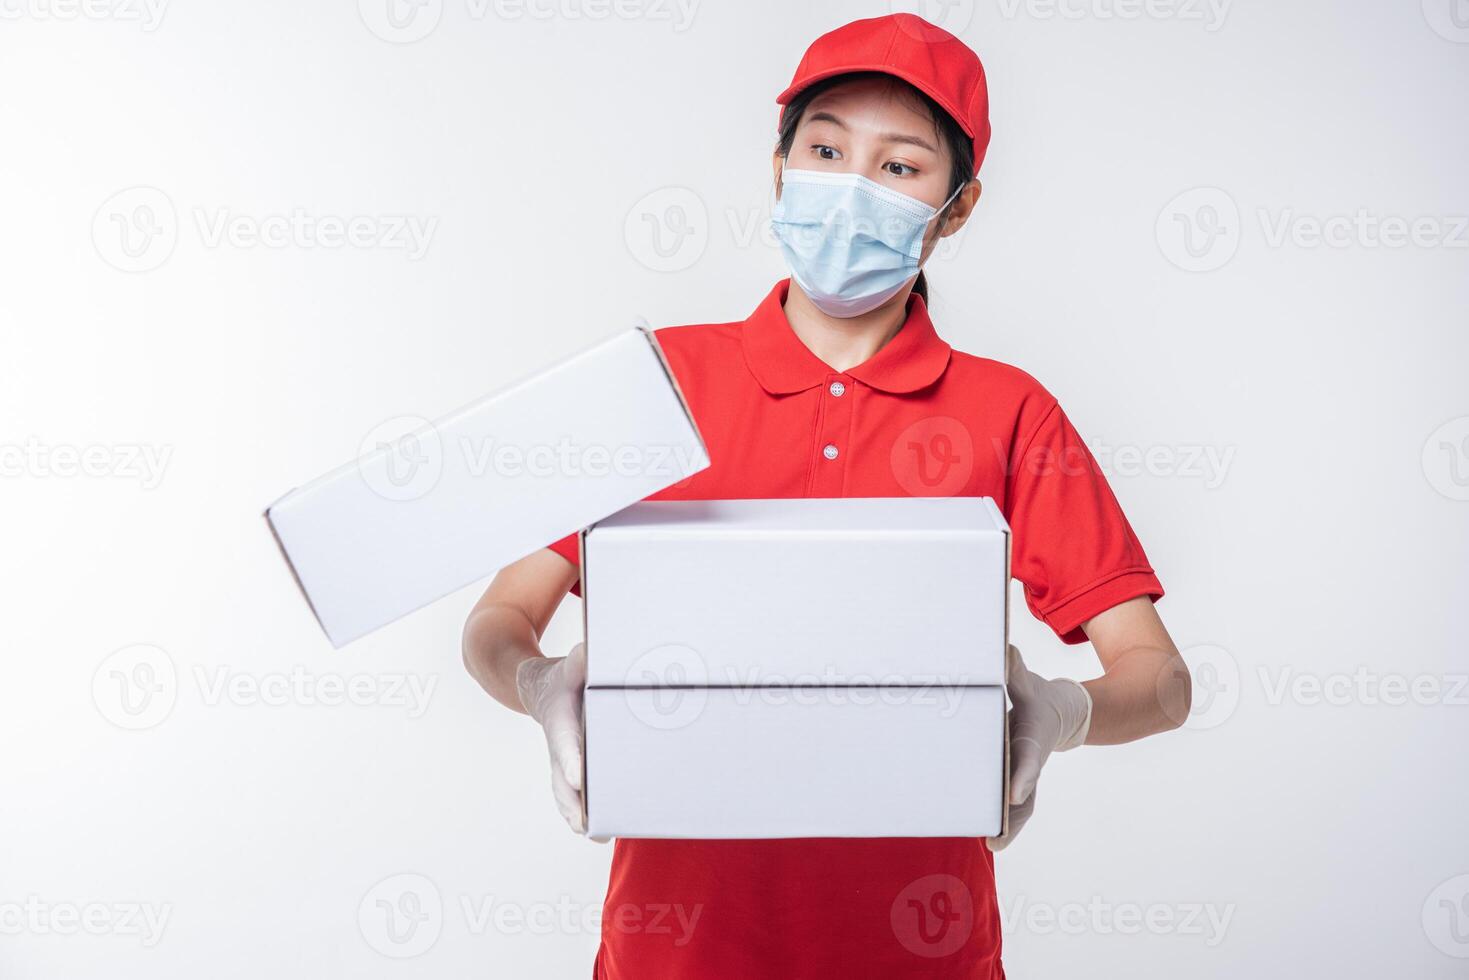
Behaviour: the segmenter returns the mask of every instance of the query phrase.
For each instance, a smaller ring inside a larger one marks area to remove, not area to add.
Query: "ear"
[[[779,197],[782,189],[781,184],[781,175],[783,168],[783,158],[778,148],[772,153],[772,173],[777,197]]]
[[[939,237],[947,237],[959,231],[970,218],[982,193],[982,183],[976,178],[968,182],[957,195],[944,216]]]

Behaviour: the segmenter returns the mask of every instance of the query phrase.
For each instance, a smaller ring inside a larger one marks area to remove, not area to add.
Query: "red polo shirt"
[[[994,497],[1012,528],[1012,567],[1033,613],[1070,644],[1084,641],[1081,623],[1126,599],[1163,593],[1145,554],[1090,453],[1050,393],[1028,375],[1004,364],[952,350],[935,332],[922,298],[911,295],[901,331],[871,359],[844,372],[832,370],[799,341],[782,311],[790,280],[783,280],[744,322],[664,328],[656,334],[708,447],[712,466],[655,499],[681,499],[970,495]],[[608,980],[800,978],[1001,978],[1000,939],[991,853],[980,839],[823,839],[719,841],[621,839],[616,842],[595,976]],[[576,563],[575,536],[551,546]]]

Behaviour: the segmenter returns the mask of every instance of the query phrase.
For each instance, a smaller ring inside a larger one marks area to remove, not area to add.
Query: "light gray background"
[[[0,692],[0,973],[7,977],[585,976],[610,851],[570,835],[554,814],[536,726],[493,705],[461,671],[457,643],[472,588],[339,653],[327,649],[258,516],[275,495],[354,455],[377,427],[449,410],[643,316],[655,325],[743,318],[784,270],[765,232],[775,97],[810,39],[845,20],[889,11],[884,3],[654,2],[429,0],[389,22],[383,0],[255,3],[0,0],[0,418],[5,679]],[[1469,90],[1469,5],[1462,0],[1239,0],[1213,9],[1192,0],[995,0],[928,10],[979,50],[991,76],[994,135],[975,221],[930,267],[936,324],[955,346],[1022,366],[1055,392],[1099,454],[1169,593],[1160,610],[1199,674],[1199,703],[1187,729],[1131,747],[1079,750],[1052,762],[1026,835],[997,861],[1012,976],[1462,976],[1469,965],[1464,596],[1469,584],[1469,350],[1465,92]],[[312,221],[364,218],[362,243],[329,248],[302,233],[262,246],[242,235],[296,209]],[[1016,640],[1040,672],[1091,676],[1096,663],[1020,614]],[[379,902],[410,892],[426,901],[419,930],[388,935]],[[569,601],[548,634],[554,652],[574,642],[579,610]],[[362,704],[322,704],[333,683],[360,676]],[[390,233],[398,215],[427,232],[415,250]],[[168,916],[160,935],[133,922],[130,905]],[[408,701],[408,682],[432,686],[425,708]],[[213,236],[222,215],[245,231]]]

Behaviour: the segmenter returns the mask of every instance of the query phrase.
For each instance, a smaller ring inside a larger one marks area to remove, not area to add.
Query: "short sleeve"
[[[548,548],[579,567],[580,563],[579,540],[579,533],[572,533],[547,546]],[[570,590],[573,595],[581,596],[579,579],[572,585]]]
[[[1012,528],[1012,575],[1023,584],[1028,605],[1035,616],[1050,626],[1065,643],[1082,643],[1087,638],[1080,624],[1123,601],[1146,595],[1156,601],[1164,592],[1139,542],[1093,456],[1058,404],[1052,403],[1032,432],[1011,454],[1005,515]]]

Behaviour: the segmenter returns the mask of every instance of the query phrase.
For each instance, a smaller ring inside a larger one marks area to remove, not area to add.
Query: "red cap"
[[[783,108],[802,90],[823,79],[854,72],[875,71],[901,78],[929,96],[955,119],[973,143],[976,174],[983,160],[990,140],[987,85],[984,70],[977,54],[955,36],[913,14],[899,13],[851,22],[816,39],[806,51],[789,86],[775,99]]]

